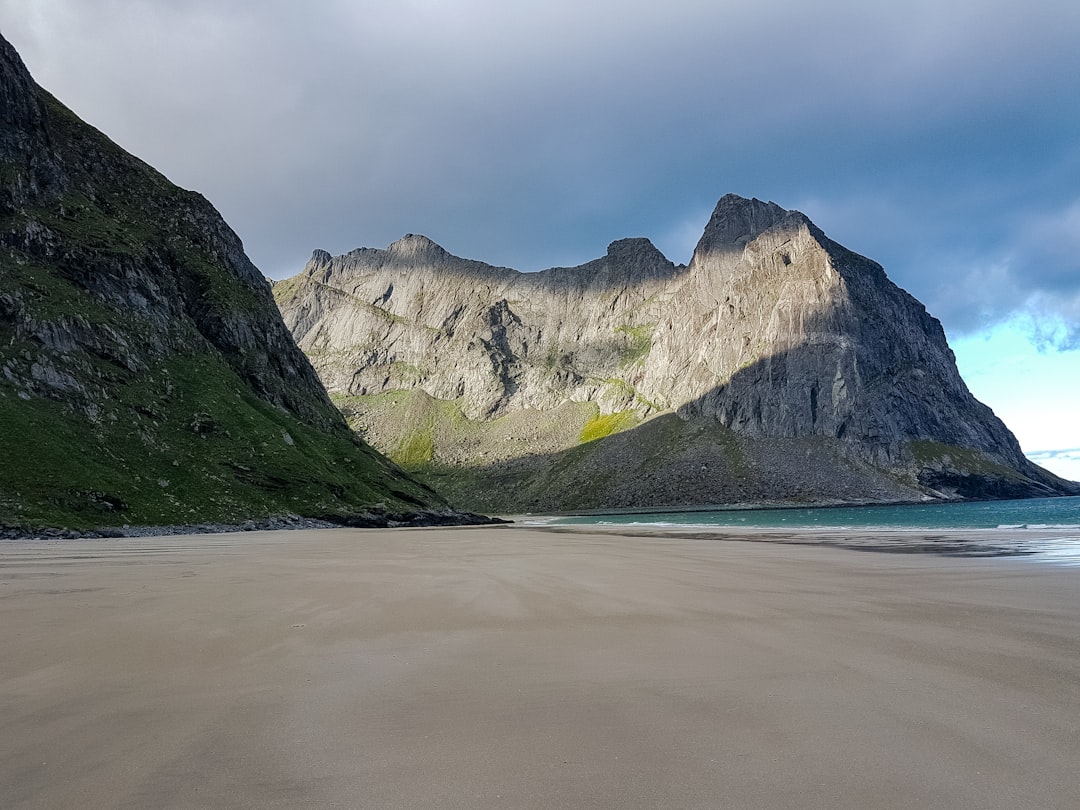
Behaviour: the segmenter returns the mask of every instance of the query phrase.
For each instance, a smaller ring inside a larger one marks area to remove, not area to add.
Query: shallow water
[[[732,528],[806,530],[799,542],[899,553],[928,553],[955,556],[1020,556],[1063,565],[1080,566],[1080,497],[1071,497],[943,504],[767,509],[724,509],[697,511],[610,514],[562,517],[550,521],[548,525],[590,525],[650,529],[702,530]],[[943,536],[918,537],[906,532],[944,532]],[[846,537],[830,536],[829,531],[849,533]],[[863,531],[888,530],[875,537]]]

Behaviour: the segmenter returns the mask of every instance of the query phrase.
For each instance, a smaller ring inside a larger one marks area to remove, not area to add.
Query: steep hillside
[[[454,257],[423,236],[408,235],[385,250],[361,249],[336,258],[317,250],[302,274],[275,285],[274,293],[289,329],[353,424],[378,447],[474,508],[537,509],[721,503],[737,501],[889,500],[1043,495],[1073,491],[1072,486],[1027,461],[1009,430],[964,386],[940,325],[916,300],[890,282],[879,265],[832,242],[801,213],[728,194],[717,205],[688,267],[673,265],[645,238],[615,241],[605,257],[581,266],[526,274]]]
[[[281,322],[266,281],[246,257],[239,240],[204,197],[179,188],[84,123],[33,81],[14,49],[0,37],[0,491],[0,525],[85,527],[105,525],[234,521],[285,513],[310,515],[354,513],[379,502],[399,509],[443,504],[442,500],[355,437],[329,400],[317,376]]]

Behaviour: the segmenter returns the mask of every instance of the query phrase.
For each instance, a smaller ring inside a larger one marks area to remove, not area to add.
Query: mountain
[[[376,446],[469,508],[524,511],[760,502],[884,501],[1052,495],[1077,490],[1026,459],[1012,434],[963,384],[939,322],[887,277],[881,266],[834,243],[800,212],[729,194],[719,201],[688,266],[672,264],[645,238],[612,242],[606,256],[580,266],[525,273],[455,257],[422,235],[408,235],[383,250],[364,248],[336,257],[316,250],[302,273],[273,286],[285,322],[351,423]]]
[[[239,520],[289,513],[304,515],[355,514],[381,502],[389,510],[444,506],[443,500],[358,439],[329,400],[320,381],[282,323],[266,281],[244,254],[240,240],[203,196],[179,188],[82,121],[34,82],[14,49],[0,37],[0,489],[0,525],[81,527]]]

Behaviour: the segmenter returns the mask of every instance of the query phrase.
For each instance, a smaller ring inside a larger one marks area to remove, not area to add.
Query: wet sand
[[[561,533],[517,527],[410,530],[324,530],[0,545],[0,806],[7,808],[486,808],[490,807],[685,808],[1076,808],[1080,789],[1080,570],[1011,559],[954,559],[679,536],[624,537],[610,532]]]

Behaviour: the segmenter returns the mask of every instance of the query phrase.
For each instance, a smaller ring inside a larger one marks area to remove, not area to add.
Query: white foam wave
[[[1025,530],[1080,530],[1080,524],[1001,524],[996,527],[1000,529]]]

